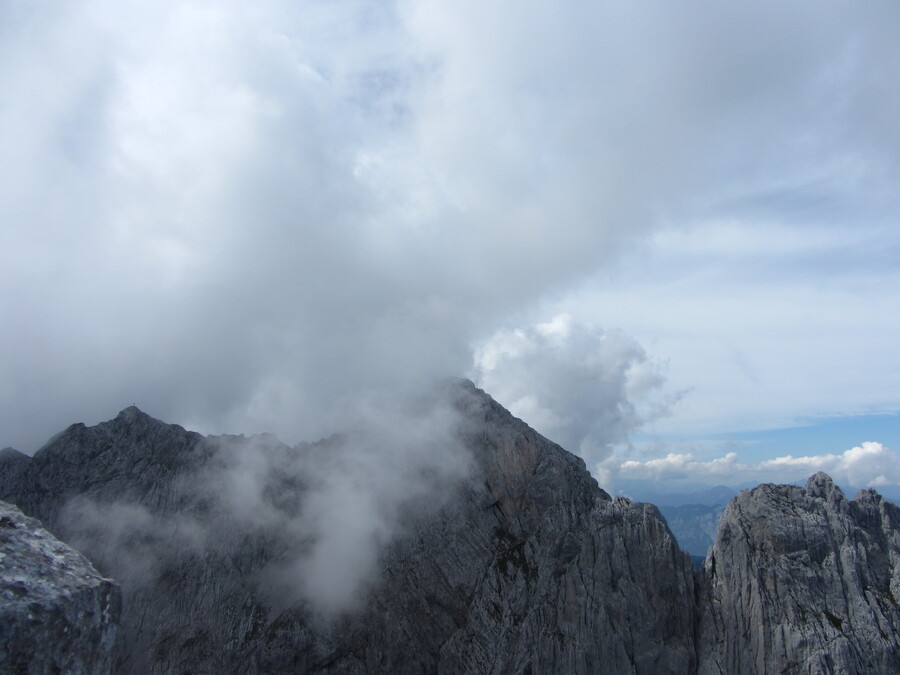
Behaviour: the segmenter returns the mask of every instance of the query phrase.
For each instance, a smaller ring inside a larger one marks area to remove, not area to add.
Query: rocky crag
[[[810,477],[805,488],[787,485],[764,485],[740,493],[727,507],[720,522],[716,542],[705,563],[700,589],[699,661],[701,674],[773,672],[786,673],[898,673],[900,664],[900,510],[872,490],[863,490],[851,502],[823,472]]]
[[[76,675],[103,675],[111,672],[114,645],[119,617],[121,598],[118,586],[110,580],[100,576],[84,556],[50,535],[35,519],[27,517],[15,506],[0,501],[0,672],[39,675],[64,673]]]
[[[335,476],[320,470],[324,460],[339,468],[346,437],[291,448],[270,437],[206,437],[154,420],[133,407],[95,428],[74,424],[30,459],[16,452],[0,455],[0,496],[43,520],[51,531],[84,551],[104,573],[121,580],[125,601],[115,671],[138,673],[234,672],[403,673],[616,673],[897,672],[896,582],[898,553],[896,508],[869,492],[850,502],[822,475],[805,488],[766,486],[742,493],[727,509],[705,567],[695,574],[656,507],[611,497],[598,487],[581,460],[534,432],[470,383],[460,381],[443,392],[454,412],[452,464],[464,457],[465,470],[443,475],[426,463],[410,474],[419,488],[403,500],[389,501],[391,518],[373,520],[365,540],[377,543],[372,575],[353,592],[354,605],[323,610],[309,579],[338,580],[358,556],[354,549],[331,547],[324,578],[313,564],[336,530],[352,529],[356,521],[328,518],[332,530],[319,526],[310,514],[385,512],[383,499],[356,504],[352,491],[322,502],[322,490]]]

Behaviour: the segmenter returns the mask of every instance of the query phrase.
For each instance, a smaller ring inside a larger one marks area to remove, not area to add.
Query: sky
[[[31,452],[72,422],[97,423],[133,403],[159,418],[207,433],[270,431],[289,443],[320,438],[371,412],[374,402],[445,376],[468,376],[537,429],[583,457],[602,484],[613,485],[618,477],[725,482],[801,479],[821,467],[861,486],[899,484],[900,446],[900,191],[900,7],[893,1],[742,4],[694,0],[681,3],[544,2],[152,1],[13,2],[0,6],[0,444]]]

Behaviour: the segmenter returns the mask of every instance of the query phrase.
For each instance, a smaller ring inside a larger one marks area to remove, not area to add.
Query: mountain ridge
[[[41,518],[52,532],[84,551],[102,572],[120,580],[124,595],[122,636],[117,653],[117,672],[183,672],[201,667],[222,672],[594,673],[662,673],[778,671],[791,664],[797,650],[767,651],[751,664],[739,660],[738,621],[722,609],[739,601],[735,590],[772,560],[760,558],[753,569],[728,564],[735,539],[722,533],[747,531],[746,550],[763,548],[772,532],[746,526],[743,512],[726,512],[713,551],[697,574],[656,506],[609,496],[587,471],[583,461],[534,431],[469,382],[459,380],[417,410],[430,421],[419,429],[410,423],[400,435],[376,428],[291,448],[271,437],[206,437],[160,421],[130,406],[110,421],[91,427],[72,425],[27,462],[0,459],[0,497]],[[824,514],[822,526],[872,528],[873,562],[896,577],[900,558],[895,519],[831,496],[820,479],[824,497],[803,493]],[[813,594],[802,598],[807,614],[842,616],[840,608]],[[756,631],[763,645],[772,629],[788,635],[792,625],[772,612]],[[795,643],[826,653],[832,634],[800,632]],[[791,525],[791,500],[776,500],[767,517]],[[752,503],[777,493],[768,488],[734,498]],[[838,515],[855,507],[870,520],[842,522]],[[807,659],[808,667],[785,672],[839,672]],[[887,673],[894,663],[886,658],[863,664]],[[873,637],[862,629],[847,644],[860,645]],[[832,663],[851,667],[858,663],[838,653]],[[892,650],[897,645],[896,630],[882,638]]]

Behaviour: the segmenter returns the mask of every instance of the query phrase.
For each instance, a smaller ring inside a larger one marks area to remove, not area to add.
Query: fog
[[[188,469],[166,467],[157,481],[145,490],[126,480],[125,489],[114,480],[94,493],[79,494],[66,502],[59,520],[67,541],[87,553],[102,571],[122,583],[127,595],[144,592],[167,578],[179,579],[181,574],[215,575],[220,585],[246,584],[257,601],[276,614],[290,608],[302,608],[310,619],[326,625],[360,609],[381,578],[382,561],[390,546],[416,534],[421,523],[449,503],[472,475],[474,458],[461,439],[462,420],[454,403],[464,390],[455,382],[446,382],[435,388],[419,392],[416,398],[383,397],[368,401],[365,412],[344,434],[290,448],[271,435],[205,437],[182,458]],[[157,430],[154,437],[163,444],[170,430]]]

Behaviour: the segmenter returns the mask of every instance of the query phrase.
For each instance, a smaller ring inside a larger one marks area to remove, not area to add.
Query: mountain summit
[[[819,673],[900,673],[900,605],[900,510],[872,490],[864,490],[850,501],[828,475],[820,472],[809,478],[805,487],[766,484],[740,493],[727,507],[719,524],[717,540],[705,563],[699,644],[710,647],[701,651],[701,673],[776,672]]]

